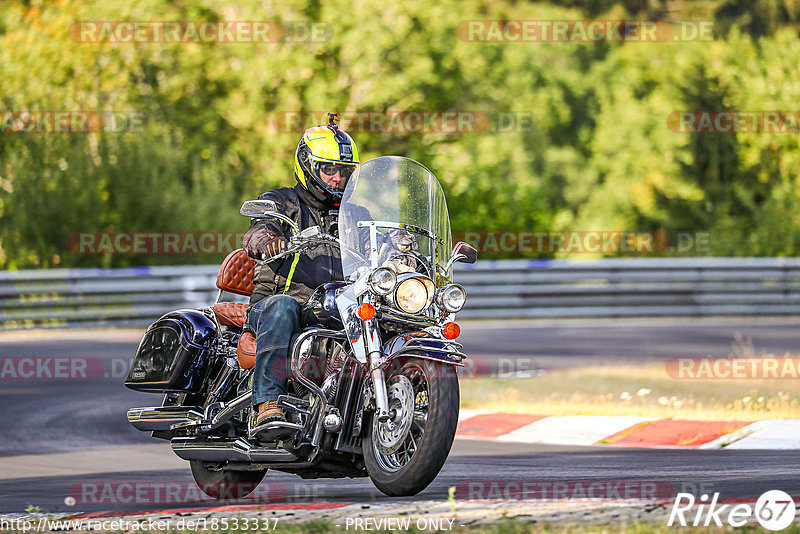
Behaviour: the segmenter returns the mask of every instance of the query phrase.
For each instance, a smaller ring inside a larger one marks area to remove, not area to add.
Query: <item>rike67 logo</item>
[[[667,525],[672,527],[676,520],[680,526],[709,526],[713,525],[722,527],[726,522],[728,526],[741,527],[748,523],[753,517],[765,530],[778,531],[790,526],[794,520],[796,512],[795,503],[791,496],[780,490],[770,490],[761,495],[754,505],[750,503],[733,503],[719,504],[719,493],[714,493],[710,503],[707,494],[702,495],[698,504],[693,494],[687,493],[678,493],[672,508]],[[687,517],[691,520],[694,513],[693,521],[689,524]]]

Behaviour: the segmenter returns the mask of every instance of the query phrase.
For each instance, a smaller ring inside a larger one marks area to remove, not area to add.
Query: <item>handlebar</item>
[[[331,244],[342,245],[341,240],[329,234],[320,234],[312,237],[294,236],[289,240],[289,248],[278,254],[267,258],[262,254],[261,261],[270,262],[280,260],[298,253],[306,249],[310,249],[323,244]],[[341,250],[344,250],[355,256],[360,260],[365,260],[362,256],[355,252],[348,249],[344,246],[341,246]]]
[[[310,238],[306,238],[299,236],[292,236],[289,241],[289,248],[271,257],[267,257],[263,253],[261,260],[268,262],[276,261],[293,255],[306,249],[309,249],[324,244],[338,244],[338,239],[327,234],[323,234]]]
[[[345,246],[341,240],[329,234],[321,233],[318,227],[313,227],[312,233],[305,233],[312,228],[301,231],[297,224],[290,218],[278,212],[274,202],[267,200],[245,201],[239,213],[255,219],[266,218],[274,218],[282,221],[289,225],[293,234],[289,241],[289,248],[273,256],[267,257],[263,253],[259,259],[263,262],[271,262],[283,259],[307,249],[324,244],[335,244],[340,246],[342,250],[354,256],[360,261],[366,261],[361,255]]]

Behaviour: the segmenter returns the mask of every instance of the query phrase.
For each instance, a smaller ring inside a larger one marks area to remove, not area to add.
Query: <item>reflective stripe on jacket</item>
[[[343,279],[339,247],[325,244],[276,262],[262,262],[256,259],[254,282],[255,288],[250,301],[251,305],[265,297],[277,294],[287,294],[303,305],[317,287],[328,282]],[[292,188],[284,187],[263,194],[258,198],[275,201],[279,212],[289,217],[298,224],[301,230],[313,226],[318,226],[326,233],[337,234],[338,210],[329,210],[305,191],[299,184]],[[278,233],[289,239],[292,234],[289,226],[274,219],[254,219],[247,233],[268,231]]]

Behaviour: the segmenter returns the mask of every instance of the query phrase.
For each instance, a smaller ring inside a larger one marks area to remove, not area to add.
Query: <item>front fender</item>
[[[464,366],[463,360],[467,357],[461,350],[462,346],[456,342],[435,337],[427,332],[421,331],[408,333],[394,337],[385,343],[383,350],[385,356],[382,367],[386,367],[395,359],[402,356],[412,355],[417,358],[440,361],[457,366]]]

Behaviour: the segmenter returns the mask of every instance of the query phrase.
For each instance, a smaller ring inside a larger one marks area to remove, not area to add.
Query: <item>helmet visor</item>
[[[341,192],[345,187],[349,178],[355,170],[357,165],[354,163],[347,163],[318,160],[312,159],[312,168],[315,178],[331,192]]]

